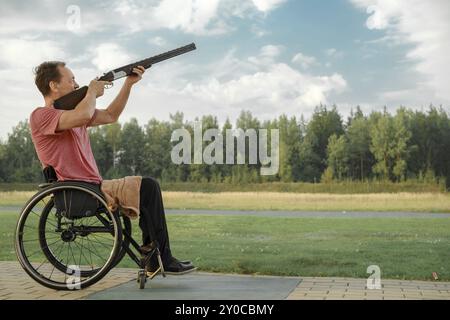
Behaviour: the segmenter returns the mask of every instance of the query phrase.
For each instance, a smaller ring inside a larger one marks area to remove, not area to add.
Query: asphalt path
[[[450,213],[439,213],[417,212],[396,212],[358,211],[287,211],[267,210],[263,211],[233,210],[216,210],[194,209],[180,210],[182,209],[166,209],[166,214],[171,215],[211,215],[240,216],[280,217],[318,218],[450,218]],[[0,213],[5,212],[20,212],[22,208],[21,206],[0,206]]]

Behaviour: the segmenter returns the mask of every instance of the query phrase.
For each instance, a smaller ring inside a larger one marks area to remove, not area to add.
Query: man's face
[[[61,97],[79,88],[78,84],[75,80],[75,78],[72,72],[69,68],[60,66],[59,71],[61,75],[61,79],[57,85],[57,92],[59,97]]]

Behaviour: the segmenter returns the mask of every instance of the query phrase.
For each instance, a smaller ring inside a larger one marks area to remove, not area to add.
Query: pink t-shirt
[[[30,117],[31,136],[39,159],[43,167],[52,166],[55,170],[59,181],[70,180],[77,180],[100,184],[102,180],[93,155],[87,129],[97,115],[97,109],[87,125],[66,130],[56,132],[59,119],[64,110],[56,109],[52,107],[39,107],[34,110]]]

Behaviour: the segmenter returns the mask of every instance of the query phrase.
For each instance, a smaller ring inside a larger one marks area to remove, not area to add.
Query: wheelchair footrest
[[[141,260],[141,269],[138,273],[137,283],[138,281],[139,285],[139,286],[142,290],[145,286],[146,278],[150,278],[151,281],[157,275],[161,272],[162,276],[166,278],[166,276],[159,249],[156,247],[147,254],[143,254]],[[158,267],[155,271],[149,271],[148,272],[147,267],[153,254],[156,254],[159,266]]]

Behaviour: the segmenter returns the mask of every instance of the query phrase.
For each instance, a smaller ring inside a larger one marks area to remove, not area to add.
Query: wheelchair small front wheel
[[[140,270],[138,273],[138,276],[137,281],[139,285],[139,289],[143,289],[145,288],[145,284],[147,280],[146,272],[144,270]]]
[[[15,235],[15,247],[17,256],[21,265],[30,276],[39,283],[47,287],[58,290],[66,290],[83,289],[99,281],[113,266],[121,247],[122,237],[122,227],[118,214],[110,211],[103,197],[92,189],[68,182],[58,182],[40,191],[31,198],[24,207],[17,223]],[[71,203],[70,195],[73,190],[85,193],[99,201],[99,208],[92,215],[73,218],[68,217],[64,212],[69,212]],[[67,193],[67,210],[55,207],[54,196],[55,192]]]

